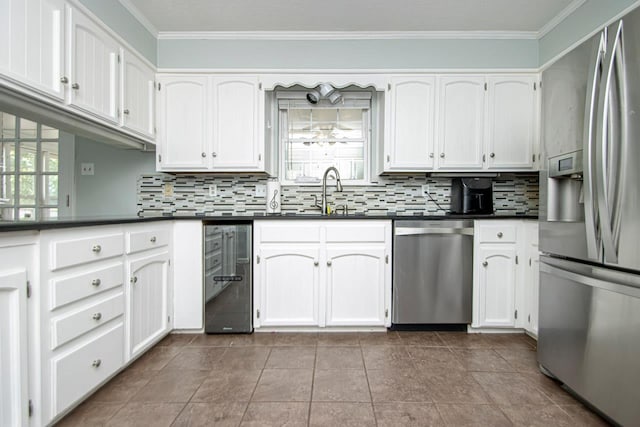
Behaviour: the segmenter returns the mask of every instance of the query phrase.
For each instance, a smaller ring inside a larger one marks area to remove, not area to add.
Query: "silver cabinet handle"
[[[216,152],[212,152],[212,157],[215,157],[213,158],[217,157],[217,153]]]
[[[156,237],[154,236],[152,236],[150,240],[151,243],[155,243],[156,241]]]
[[[92,367],[98,368],[101,364],[101,359],[97,359],[92,362]]]
[[[60,78],[60,82],[63,84],[68,84],[69,81],[67,77],[65,76],[64,76]]]
[[[201,155],[203,158],[206,157],[206,153],[204,152],[202,152]]]
[[[92,251],[95,253],[100,253],[102,248],[101,247],[100,245],[95,245],[92,247]]]
[[[95,287],[99,287],[101,284],[101,279],[97,278],[97,279],[92,280],[91,284]]]
[[[490,153],[490,157],[493,158],[495,157],[495,153]]]
[[[73,83],[72,85],[72,89],[77,90],[80,88],[79,84],[77,83]]]
[[[98,321],[102,318],[102,314],[99,312],[97,313],[96,313],[91,317],[95,320]]]
[[[485,267],[488,266],[488,262],[486,261],[485,261],[481,264]]]
[[[129,109],[125,109],[123,112],[123,114],[128,115],[130,114],[130,110]]]
[[[498,232],[497,235],[498,238],[502,238],[503,237],[503,233],[502,232]]]
[[[319,262],[318,261],[314,261],[314,266],[318,266],[319,264]]]
[[[434,153],[429,153],[429,158],[434,158]]]
[[[444,158],[445,157],[445,153],[441,153],[440,156],[440,158]]]
[[[331,266],[332,265],[332,261],[330,260],[327,261],[327,266]]]

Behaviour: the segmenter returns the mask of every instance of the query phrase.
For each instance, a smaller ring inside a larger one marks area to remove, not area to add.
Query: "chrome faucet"
[[[327,168],[323,175],[322,196],[322,205],[321,207],[322,211],[322,215],[327,215],[327,209],[326,188],[326,184],[327,178],[329,173],[333,171],[335,176],[336,182],[336,187],[338,192],[342,192],[343,188],[341,182],[339,173],[337,169],[333,166]]]

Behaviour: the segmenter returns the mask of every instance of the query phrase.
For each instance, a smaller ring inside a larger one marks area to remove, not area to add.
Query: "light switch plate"
[[[266,197],[266,185],[256,185],[255,188],[255,197]]]
[[[81,175],[94,175],[94,163],[81,163]]]
[[[172,197],[174,194],[174,189],[173,184],[169,183],[164,183],[163,186],[163,193],[164,197]]]
[[[209,197],[216,197],[217,195],[217,185],[213,184],[212,184],[210,185],[209,186]]]

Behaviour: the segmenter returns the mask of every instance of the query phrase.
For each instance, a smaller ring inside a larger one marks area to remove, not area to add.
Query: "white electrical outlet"
[[[425,194],[430,193],[430,188],[429,184],[424,184],[426,185],[422,185],[422,193]]]
[[[266,185],[256,185],[255,188],[255,197],[266,197]]]
[[[209,197],[216,197],[217,195],[217,185],[213,184],[211,185],[209,185]]]
[[[81,175],[94,175],[94,163],[81,163]]]

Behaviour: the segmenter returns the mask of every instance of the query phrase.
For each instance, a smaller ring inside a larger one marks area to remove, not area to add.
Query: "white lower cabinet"
[[[537,266],[533,260],[529,264],[529,247],[535,237],[536,255],[537,253],[537,223],[529,221],[488,220],[475,222],[474,249],[474,270],[473,317],[472,328],[517,328],[530,329],[531,310],[534,305],[537,314],[537,293],[530,289],[537,288]],[[533,318],[537,323],[537,315]]]
[[[255,256],[254,273],[254,328],[267,327],[390,326],[391,268],[389,261],[391,254],[391,221],[354,220],[300,221],[255,221],[254,228],[254,250]]]

